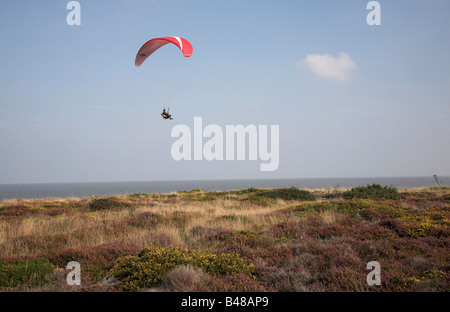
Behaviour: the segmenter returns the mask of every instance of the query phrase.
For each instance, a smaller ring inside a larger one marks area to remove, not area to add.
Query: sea
[[[144,193],[148,194],[159,193],[163,194],[181,191],[189,191],[195,189],[201,189],[207,191],[219,191],[238,190],[250,188],[279,188],[296,187],[300,189],[333,188],[346,188],[376,184],[384,186],[391,186],[399,188],[413,188],[433,186],[438,185],[433,176],[427,177],[372,177],[350,178],[296,178],[288,179],[250,179],[228,180],[194,180],[160,181],[118,182],[90,182],[68,183],[44,183],[22,184],[0,184],[0,200],[9,199],[35,199],[50,198],[73,197],[85,197],[107,195],[127,195],[137,193]],[[450,177],[446,176],[437,178],[442,185],[450,185]]]

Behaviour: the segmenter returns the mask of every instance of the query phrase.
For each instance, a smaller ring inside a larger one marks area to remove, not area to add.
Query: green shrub
[[[114,198],[110,197],[105,197],[107,198],[98,198],[91,200],[88,204],[88,209],[91,211],[112,210],[116,210],[119,209],[123,207],[123,204]]]
[[[249,198],[251,199],[264,198],[272,199],[277,200],[275,199],[290,200],[295,200],[314,201],[315,197],[308,191],[304,190],[300,190],[294,187],[289,188],[284,188],[261,191],[257,192]]]
[[[190,265],[195,268],[201,268],[207,273],[214,275],[232,274],[243,274],[251,277],[254,271],[253,264],[248,264],[236,254],[222,254],[218,255],[207,252],[184,249],[178,247],[162,248],[147,247],[142,250],[138,257],[132,256],[127,256],[119,258],[114,264],[112,271],[113,275],[120,280],[119,288],[125,291],[137,291],[158,285],[162,280],[163,276],[172,269],[180,265]]]
[[[255,193],[260,191],[261,190],[253,187],[249,187],[251,188],[243,189],[244,190],[231,191],[229,192],[235,193],[239,195],[242,195],[251,193]]]
[[[398,192],[396,188],[389,186],[383,187],[377,184],[371,184],[373,185],[362,186],[353,188],[349,191],[343,193],[343,197],[346,199],[357,198],[379,198],[392,199],[396,200],[401,199],[401,195]]]
[[[43,286],[49,282],[44,278],[56,268],[47,258],[37,258],[35,259],[21,259],[16,262],[7,264],[0,260],[0,287],[8,287],[13,288],[21,285],[34,286]]]

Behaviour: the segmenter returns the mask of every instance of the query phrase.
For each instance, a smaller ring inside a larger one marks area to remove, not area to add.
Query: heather
[[[295,188],[273,189],[250,189],[221,192],[208,192],[198,189],[168,194],[138,194],[79,198],[59,198],[0,201],[0,290],[7,291],[264,291],[346,291],[389,292],[422,291],[446,292],[450,290],[449,276],[450,188],[445,186],[416,189],[396,189],[389,186],[370,185],[349,189],[324,189],[302,190]],[[66,266],[69,261],[79,261],[83,278],[81,286],[68,286],[65,282]],[[381,285],[367,285],[366,278],[369,271],[365,266],[372,261],[379,261],[381,269]]]

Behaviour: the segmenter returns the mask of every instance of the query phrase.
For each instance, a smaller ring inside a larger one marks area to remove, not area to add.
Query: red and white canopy
[[[169,43],[175,44],[182,52],[185,57],[191,57],[193,50],[193,48],[190,42],[183,38],[179,37],[162,37],[158,38],[155,38],[148,41],[141,47],[136,56],[135,63],[136,66],[140,66],[151,54],[163,46]]]

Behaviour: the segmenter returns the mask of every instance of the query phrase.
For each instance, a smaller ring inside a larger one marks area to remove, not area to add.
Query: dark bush
[[[371,184],[373,185],[362,186],[353,188],[349,191],[343,193],[343,197],[346,199],[359,198],[381,198],[392,199],[396,200],[401,199],[401,195],[398,192],[396,188],[389,186],[385,186],[383,187],[377,184]]]
[[[107,197],[105,198],[98,198],[91,200],[88,204],[88,209],[91,211],[112,210],[116,210],[119,209],[123,207],[123,204],[117,200],[111,197]]]
[[[257,192],[252,196],[269,198],[275,199],[290,200],[295,200],[314,201],[315,197],[308,191],[304,190],[300,190],[294,187],[290,187],[292,188],[283,188],[264,191]]]

